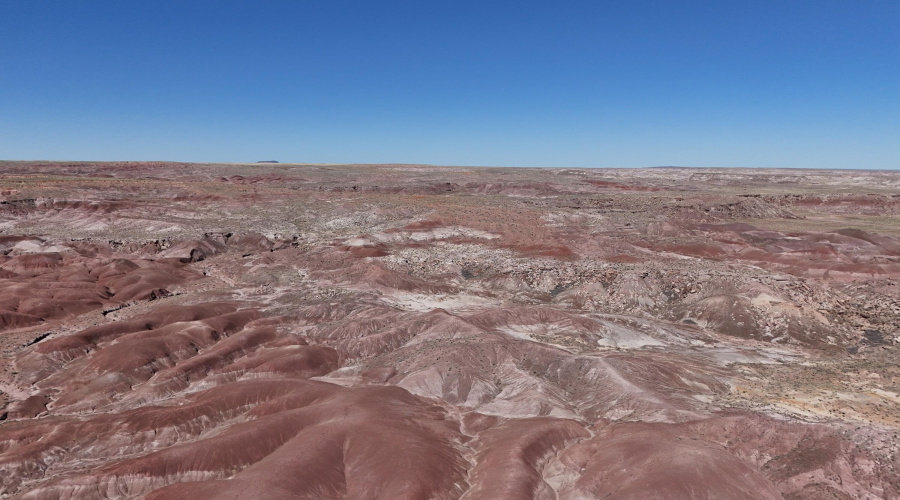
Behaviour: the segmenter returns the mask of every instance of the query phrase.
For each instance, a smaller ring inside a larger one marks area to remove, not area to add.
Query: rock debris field
[[[475,168],[402,165],[348,165],[0,162],[0,498],[46,500],[105,499],[466,499],[900,499],[900,172],[660,168],[633,170]]]

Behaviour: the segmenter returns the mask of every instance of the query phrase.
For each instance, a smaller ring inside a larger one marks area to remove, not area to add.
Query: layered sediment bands
[[[589,436],[588,432],[576,422],[562,419],[537,418],[507,421],[481,432],[478,440],[473,447],[477,449],[476,465],[471,472],[470,480],[473,485],[462,498],[469,500],[503,498],[508,499],[547,499],[556,498],[556,492],[545,480],[541,473],[547,462],[568,445]]]
[[[554,465],[559,464],[550,474],[561,482],[562,499],[599,498],[643,499],[647,498],[746,499],[781,499],[782,495],[773,483],[760,471],[716,445],[700,440],[665,435],[648,426],[624,424],[613,432],[601,432],[596,437],[566,450]],[[569,484],[566,479],[574,476],[579,478]]]
[[[169,294],[168,288],[195,277],[194,273],[179,263],[166,260],[140,258],[134,255],[124,256],[114,254],[106,247],[105,252],[76,245],[47,245],[25,246],[21,241],[4,257],[0,258],[0,292],[0,329],[28,326],[78,315],[95,309],[120,306],[131,302],[157,298]],[[41,240],[23,240],[27,243]]]
[[[668,241],[648,243],[654,250],[674,253],[694,257],[746,261],[777,269],[788,269],[814,275],[830,274],[838,277],[848,275],[896,275],[900,270],[895,260],[900,244],[897,239],[883,235],[874,235],[862,230],[845,228],[823,233],[799,233],[788,234],[778,231],[767,230],[748,224],[696,224],[684,223],[667,228]],[[648,234],[665,234],[657,222],[648,226]],[[672,241],[679,239],[694,239],[694,242]],[[704,242],[697,237],[702,237],[710,242]]]
[[[456,448],[462,437],[454,424],[447,422],[440,409],[397,388],[344,388],[326,383],[276,378],[241,382],[187,396],[185,404],[174,407],[147,407],[127,413],[125,419],[102,418],[70,425],[74,434],[101,431],[93,440],[93,447],[105,440],[113,444],[130,434],[168,445],[165,449],[118,462],[87,473],[59,478],[21,498],[91,498],[99,491],[102,496],[123,497],[140,496],[171,483],[187,483],[158,490],[147,498],[183,498],[194,495],[206,498],[285,498],[347,497],[364,498],[458,498],[463,483],[464,461]],[[80,442],[55,443],[75,455],[90,454]],[[227,421],[231,424],[224,431],[205,437],[210,428]],[[200,479],[212,480],[201,484],[190,482]],[[231,477],[226,483],[212,479]]]
[[[900,366],[900,233],[896,222],[900,176],[894,173],[667,169],[625,170],[432,168],[406,165],[356,166],[4,163],[0,164],[0,207],[0,498],[55,500],[134,499],[654,499],[900,499]]]
[[[702,359],[682,354],[656,356],[652,354],[587,356],[571,354],[533,342],[511,339],[503,335],[484,334],[478,338],[456,342],[434,341],[402,348],[367,365],[367,371],[389,366],[395,370],[385,380],[420,395],[437,398],[488,414],[525,417],[552,415],[571,418],[581,417],[590,420],[606,415],[638,417],[650,419],[669,418],[679,419],[698,410],[693,394],[711,394],[728,390],[720,378],[725,372]]]
[[[866,458],[847,460],[859,453],[854,444],[833,430],[823,426],[790,423],[750,414],[731,414],[677,424],[628,422],[624,423],[597,423],[593,437],[567,448],[547,466],[544,477],[558,488],[561,498],[605,497],[632,498],[818,498],[836,497],[865,498],[868,481],[880,482]],[[896,495],[896,486],[877,484],[877,490],[888,492],[887,499]]]

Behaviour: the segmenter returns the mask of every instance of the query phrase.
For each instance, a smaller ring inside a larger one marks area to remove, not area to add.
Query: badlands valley
[[[326,165],[0,162],[0,499],[60,499],[464,499],[899,499],[900,485],[900,172],[667,168],[630,170],[447,168],[403,165]]]

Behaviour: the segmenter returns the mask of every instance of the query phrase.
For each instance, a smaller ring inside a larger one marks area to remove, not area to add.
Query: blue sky
[[[737,1],[391,1],[80,1],[11,0],[0,2],[0,159],[17,159],[323,162],[384,162],[506,166],[635,167],[670,165],[718,167],[900,168],[900,0]]]

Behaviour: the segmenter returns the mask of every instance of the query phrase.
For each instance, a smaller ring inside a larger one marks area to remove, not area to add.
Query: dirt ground
[[[392,499],[900,498],[900,172],[863,171],[653,168],[612,170],[483,168],[404,165],[343,165],[0,162],[0,498],[46,499],[163,498]]]

